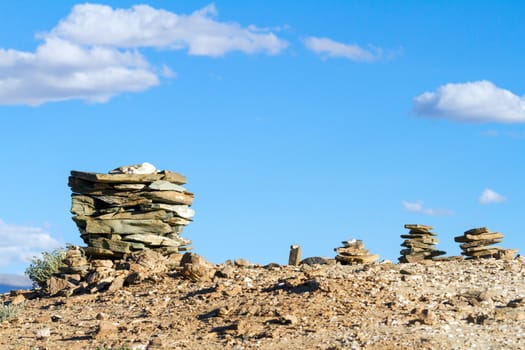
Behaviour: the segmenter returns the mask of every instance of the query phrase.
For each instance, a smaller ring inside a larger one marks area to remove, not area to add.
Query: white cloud
[[[479,198],[479,203],[480,203],[484,205],[494,203],[498,203],[505,202],[507,198],[503,196],[492,190],[487,188],[481,194]]]
[[[441,86],[434,92],[426,92],[418,96],[414,100],[414,110],[419,115],[440,118],[446,118],[466,122],[490,122],[513,123],[525,122],[525,97],[516,95],[509,91],[498,87],[489,81],[478,81],[474,82],[462,83],[457,84],[451,83]]]
[[[51,36],[56,36],[85,45],[97,45],[132,48],[141,47],[153,47],[173,49],[187,48],[190,55],[221,56],[231,51],[240,51],[246,53],[264,52],[275,55],[287,47],[287,43],[267,30],[251,25],[245,28],[237,23],[231,22],[226,23],[213,20],[217,15],[217,11],[213,3],[189,15],[181,15],[160,9],[155,9],[147,5],[137,5],[129,9],[114,9],[109,6],[96,4],[82,4],[74,6],[69,16],[50,32]]]
[[[382,55],[382,49],[378,48],[372,48],[372,50],[366,50],[357,45],[346,44],[338,42],[328,38],[309,37],[304,40],[305,46],[310,50],[318,54],[328,57],[341,57],[360,62],[372,62],[378,60]]]
[[[425,208],[424,206],[424,202],[420,200],[419,200],[415,202],[411,202],[403,201],[402,204],[403,206],[407,211],[420,213],[432,216],[443,216],[450,215],[452,214],[451,210],[438,208],[438,209]]]
[[[41,227],[26,226],[6,223],[0,219],[0,269],[20,267],[26,266],[34,256],[38,256],[41,252],[51,250],[58,247],[63,246],[60,242],[55,239]]]
[[[159,84],[158,77],[150,70],[149,66],[139,53],[131,51],[120,51],[111,48],[95,47],[88,48],[57,38],[48,38],[34,53],[11,50],[0,50],[0,104],[7,105],[21,104],[38,105],[47,102],[74,99],[81,99],[91,102],[105,102],[114,95],[124,92],[139,92]]]
[[[212,19],[218,14],[213,4],[189,15],[182,15],[144,5],[135,6],[130,9],[114,9],[109,6],[94,4],[75,5],[68,17],[60,21],[56,27],[37,36],[44,41],[32,52],[0,48],[0,105],[13,105],[18,104],[39,105],[46,102],[76,99],[99,103],[108,101],[111,97],[124,92],[140,92],[159,84],[158,73],[169,78],[175,77],[175,72],[166,66],[154,70],[138,50],[147,47],[175,50],[187,48],[190,55],[221,56],[234,50],[249,54],[259,52],[276,55],[287,46],[286,42],[278,38],[271,32],[251,26],[245,28],[236,23],[223,23]]]

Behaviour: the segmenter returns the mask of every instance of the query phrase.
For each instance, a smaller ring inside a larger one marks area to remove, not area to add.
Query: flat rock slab
[[[433,229],[433,227],[431,226],[419,224],[406,224],[403,226],[407,229],[416,229],[420,230],[429,231]]]
[[[191,219],[195,215],[195,211],[186,205],[179,205],[160,203],[151,203],[147,204],[141,205],[142,210],[156,210],[161,209],[175,213],[176,215],[186,219]]]
[[[147,245],[154,246],[168,246],[177,247],[181,245],[181,242],[177,241],[173,239],[153,234],[134,234],[130,235],[123,236],[123,240],[129,241],[133,241],[143,243]]]
[[[498,251],[503,248],[499,247],[495,247],[484,245],[482,246],[480,246],[468,248],[464,250],[469,255],[473,253],[486,250],[497,249]]]
[[[156,202],[171,204],[176,204],[191,205],[193,201],[194,197],[191,193],[187,192],[169,191],[161,191],[143,192],[142,196]]]
[[[186,178],[184,175],[171,171],[165,170],[158,173],[150,174],[107,174],[91,172],[71,171],[71,176],[77,178],[92,182],[109,183],[143,183],[148,184],[160,180],[164,180],[181,185],[187,183]]]
[[[80,222],[86,232],[92,234],[110,234],[114,233],[119,234],[144,234],[149,233],[166,234],[171,232],[171,226],[159,220],[133,220],[129,219],[115,220],[98,220],[84,217],[82,218],[75,218],[75,221]]]
[[[116,219],[120,220],[123,219],[141,220],[154,219],[165,220],[172,218],[171,214],[164,210],[157,210],[153,211],[129,211],[117,212],[99,215],[94,218],[101,220]]]
[[[147,199],[148,198],[141,197],[134,195],[130,194],[128,195],[121,195],[117,196],[113,195],[108,195],[92,196],[95,198],[107,204],[107,205],[123,207],[130,207],[139,205],[144,204],[151,203],[151,200]]]
[[[108,249],[92,247],[87,247],[83,248],[83,250],[86,255],[86,256],[94,258],[119,258],[123,256],[123,254],[114,252]]]
[[[107,174],[91,172],[71,171],[71,176],[77,178],[91,182],[108,183],[150,183],[164,178],[164,175],[158,173],[154,174]]]
[[[500,239],[504,237],[504,235],[498,232],[493,232],[495,233],[490,233],[478,234],[474,235],[468,234],[465,235],[465,238],[472,241],[485,240]]]
[[[493,239],[491,240],[481,240],[473,241],[466,243],[460,245],[460,248],[464,250],[469,248],[482,246],[486,246],[502,242],[504,240],[502,239]]]
[[[185,188],[181,186],[171,182],[164,180],[157,180],[149,185],[148,187],[150,190],[167,191],[169,191],[188,192]]]
[[[339,254],[354,255],[364,255],[368,254],[368,250],[362,248],[346,247],[341,247],[333,249]]]
[[[491,249],[487,249],[474,252],[463,252],[460,254],[465,255],[471,257],[476,257],[491,256],[494,254],[499,253],[497,252],[501,249],[499,248],[489,248]]]
[[[131,252],[131,246],[129,243],[121,241],[115,240],[111,240],[104,238],[98,238],[96,239],[90,240],[89,244],[93,247],[107,249],[117,253],[122,253],[126,254]]]
[[[430,243],[418,242],[420,241],[405,240],[401,245],[402,247],[413,248],[429,249],[431,250],[435,248],[434,245],[435,244]]]
[[[343,264],[347,263],[350,264],[362,264],[371,263],[376,261],[380,258],[378,254],[369,254],[367,255],[358,255],[348,256],[340,255],[336,256],[335,260]]]
[[[488,227],[482,227],[478,228],[475,228],[465,231],[464,234],[469,234],[474,235],[486,233],[489,233],[490,231]]]

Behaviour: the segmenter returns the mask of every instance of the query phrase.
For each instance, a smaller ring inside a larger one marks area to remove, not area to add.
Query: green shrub
[[[41,258],[37,257],[33,257],[31,263],[27,269],[26,268],[25,273],[32,281],[34,287],[38,286],[44,288],[48,279],[55,273],[59,272],[60,267],[64,266],[62,260],[64,259],[66,250],[62,248],[58,248],[50,252],[43,252]]]
[[[5,305],[5,304],[0,307],[0,322],[6,321],[11,319],[15,317],[19,312],[23,310],[24,307],[23,304],[11,304]]]

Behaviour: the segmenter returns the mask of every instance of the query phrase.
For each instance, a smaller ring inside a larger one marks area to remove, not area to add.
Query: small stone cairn
[[[370,254],[368,250],[364,248],[364,244],[362,240],[352,239],[353,240],[342,241],[343,246],[334,249],[338,255],[334,259],[343,265],[349,265],[371,263],[379,259],[379,255],[375,254]]]
[[[82,250],[89,257],[97,259],[118,259],[133,252],[150,249],[166,254],[179,253],[190,249],[191,241],[180,236],[184,227],[190,223],[194,215],[194,210],[190,208],[194,195],[181,186],[187,182],[185,176],[168,170],[158,171],[150,162],[136,165],[125,166],[112,170],[108,174],[76,171],[71,171],[69,185],[73,193],[71,211],[73,218],[79,229],[82,238],[88,246]]]
[[[490,232],[489,228],[485,227],[481,227],[479,228],[475,228],[465,231],[463,235],[454,238],[455,242],[463,243],[459,246],[462,250],[461,254],[466,256],[467,259],[480,258],[500,257],[503,258],[506,256],[512,256],[518,251],[514,249],[503,249],[499,247],[491,246],[494,244],[502,242],[504,235],[498,232]]]
[[[431,226],[416,224],[407,224],[403,226],[411,231],[407,234],[400,235],[404,240],[401,246],[407,248],[400,251],[401,255],[398,260],[402,263],[418,262],[427,259],[432,259],[435,257],[446,254],[446,252],[435,249],[435,244],[439,243],[435,233],[430,231],[434,228]]]

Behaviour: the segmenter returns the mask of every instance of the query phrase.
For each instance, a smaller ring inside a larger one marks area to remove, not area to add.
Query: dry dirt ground
[[[0,323],[0,349],[521,349],[525,348],[525,262],[519,258],[508,262],[495,259],[398,264],[386,262],[366,265],[344,266],[338,264],[289,266],[252,266],[220,265],[216,267],[221,272],[209,282],[185,280],[175,271],[150,276],[140,282],[114,291],[58,297],[38,297],[26,300],[24,310],[14,319]],[[0,296],[4,303],[24,298],[13,294]]]

